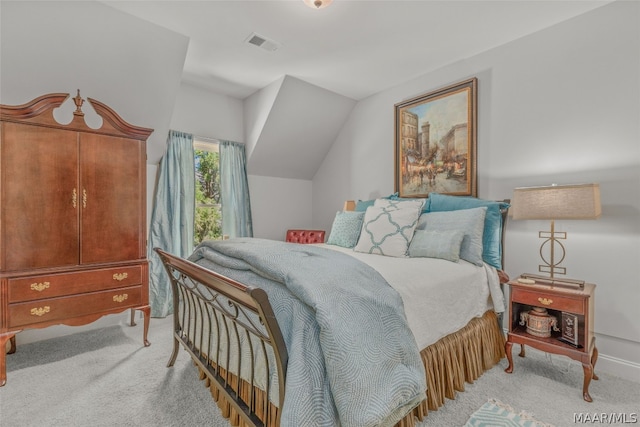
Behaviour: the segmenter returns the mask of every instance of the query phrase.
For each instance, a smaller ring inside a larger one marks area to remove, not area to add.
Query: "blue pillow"
[[[437,258],[447,260],[454,262],[459,262],[461,246],[465,233],[461,230],[450,231],[428,230],[416,230],[411,241],[409,248],[409,257],[422,257]]]
[[[511,206],[506,203],[480,199],[472,197],[450,196],[432,192],[429,195],[430,202],[429,207],[430,212],[450,211],[475,208],[480,207],[487,207],[483,236],[483,260],[488,264],[498,269],[502,269],[502,218],[501,209]]]
[[[353,248],[356,244],[360,235],[365,212],[345,211],[339,211],[336,214],[327,243],[328,244],[349,248]]]
[[[483,231],[487,207],[480,207],[478,208],[441,212],[434,212],[424,213],[420,216],[416,230],[422,230],[448,232],[462,231],[464,235],[461,245],[460,252],[460,258],[479,266],[483,266]]]
[[[374,205],[376,199],[372,199],[368,200],[358,200],[356,201],[356,205],[354,211],[360,212],[364,212],[366,211],[368,207],[370,207]],[[398,194],[397,192],[385,197],[381,197],[381,199],[392,199],[390,200],[398,199]]]
[[[370,199],[372,200],[365,200],[367,201],[359,200],[356,201],[356,205],[354,211],[358,212],[362,212],[364,213],[367,209],[369,207],[374,205],[375,199]]]

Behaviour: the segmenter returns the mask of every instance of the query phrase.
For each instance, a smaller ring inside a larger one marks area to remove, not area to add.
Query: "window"
[[[196,245],[207,239],[222,239],[222,222],[220,200],[219,150],[217,142],[212,142],[194,139],[195,176],[195,210],[194,243]]]

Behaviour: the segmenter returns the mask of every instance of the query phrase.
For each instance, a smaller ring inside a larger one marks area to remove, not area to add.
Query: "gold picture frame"
[[[395,190],[400,197],[427,197],[430,192],[453,195],[477,197],[477,78],[472,78],[402,102],[395,105],[395,165],[394,178]]]

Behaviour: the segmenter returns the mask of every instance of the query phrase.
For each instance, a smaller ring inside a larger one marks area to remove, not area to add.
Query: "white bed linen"
[[[473,318],[482,316],[486,311],[492,308],[497,312],[504,312],[504,296],[501,290],[496,269],[486,263],[482,266],[477,266],[462,260],[457,263],[445,260],[432,258],[401,258],[362,253],[334,245],[321,244],[321,246],[348,254],[376,269],[399,294],[402,298],[408,323],[419,348],[423,349],[449,334],[458,331]]]

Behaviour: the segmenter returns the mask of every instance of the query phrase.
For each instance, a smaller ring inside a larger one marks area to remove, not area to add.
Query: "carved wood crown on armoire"
[[[62,93],[47,94],[19,106],[0,105],[0,386],[6,383],[6,345],[11,342],[10,354],[15,351],[15,334],[27,328],[42,328],[57,324],[85,325],[107,315],[130,309],[140,310],[144,313],[143,343],[148,346],[147,335],[150,315],[146,250],[146,141],[153,130],[128,124],[109,107],[91,98],[86,98],[103,122],[99,129],[93,129],[85,123],[82,107],[84,102],[79,91],[73,99],[76,107],[71,122],[65,125],[55,120],[53,111],[64,103],[70,95]]]

